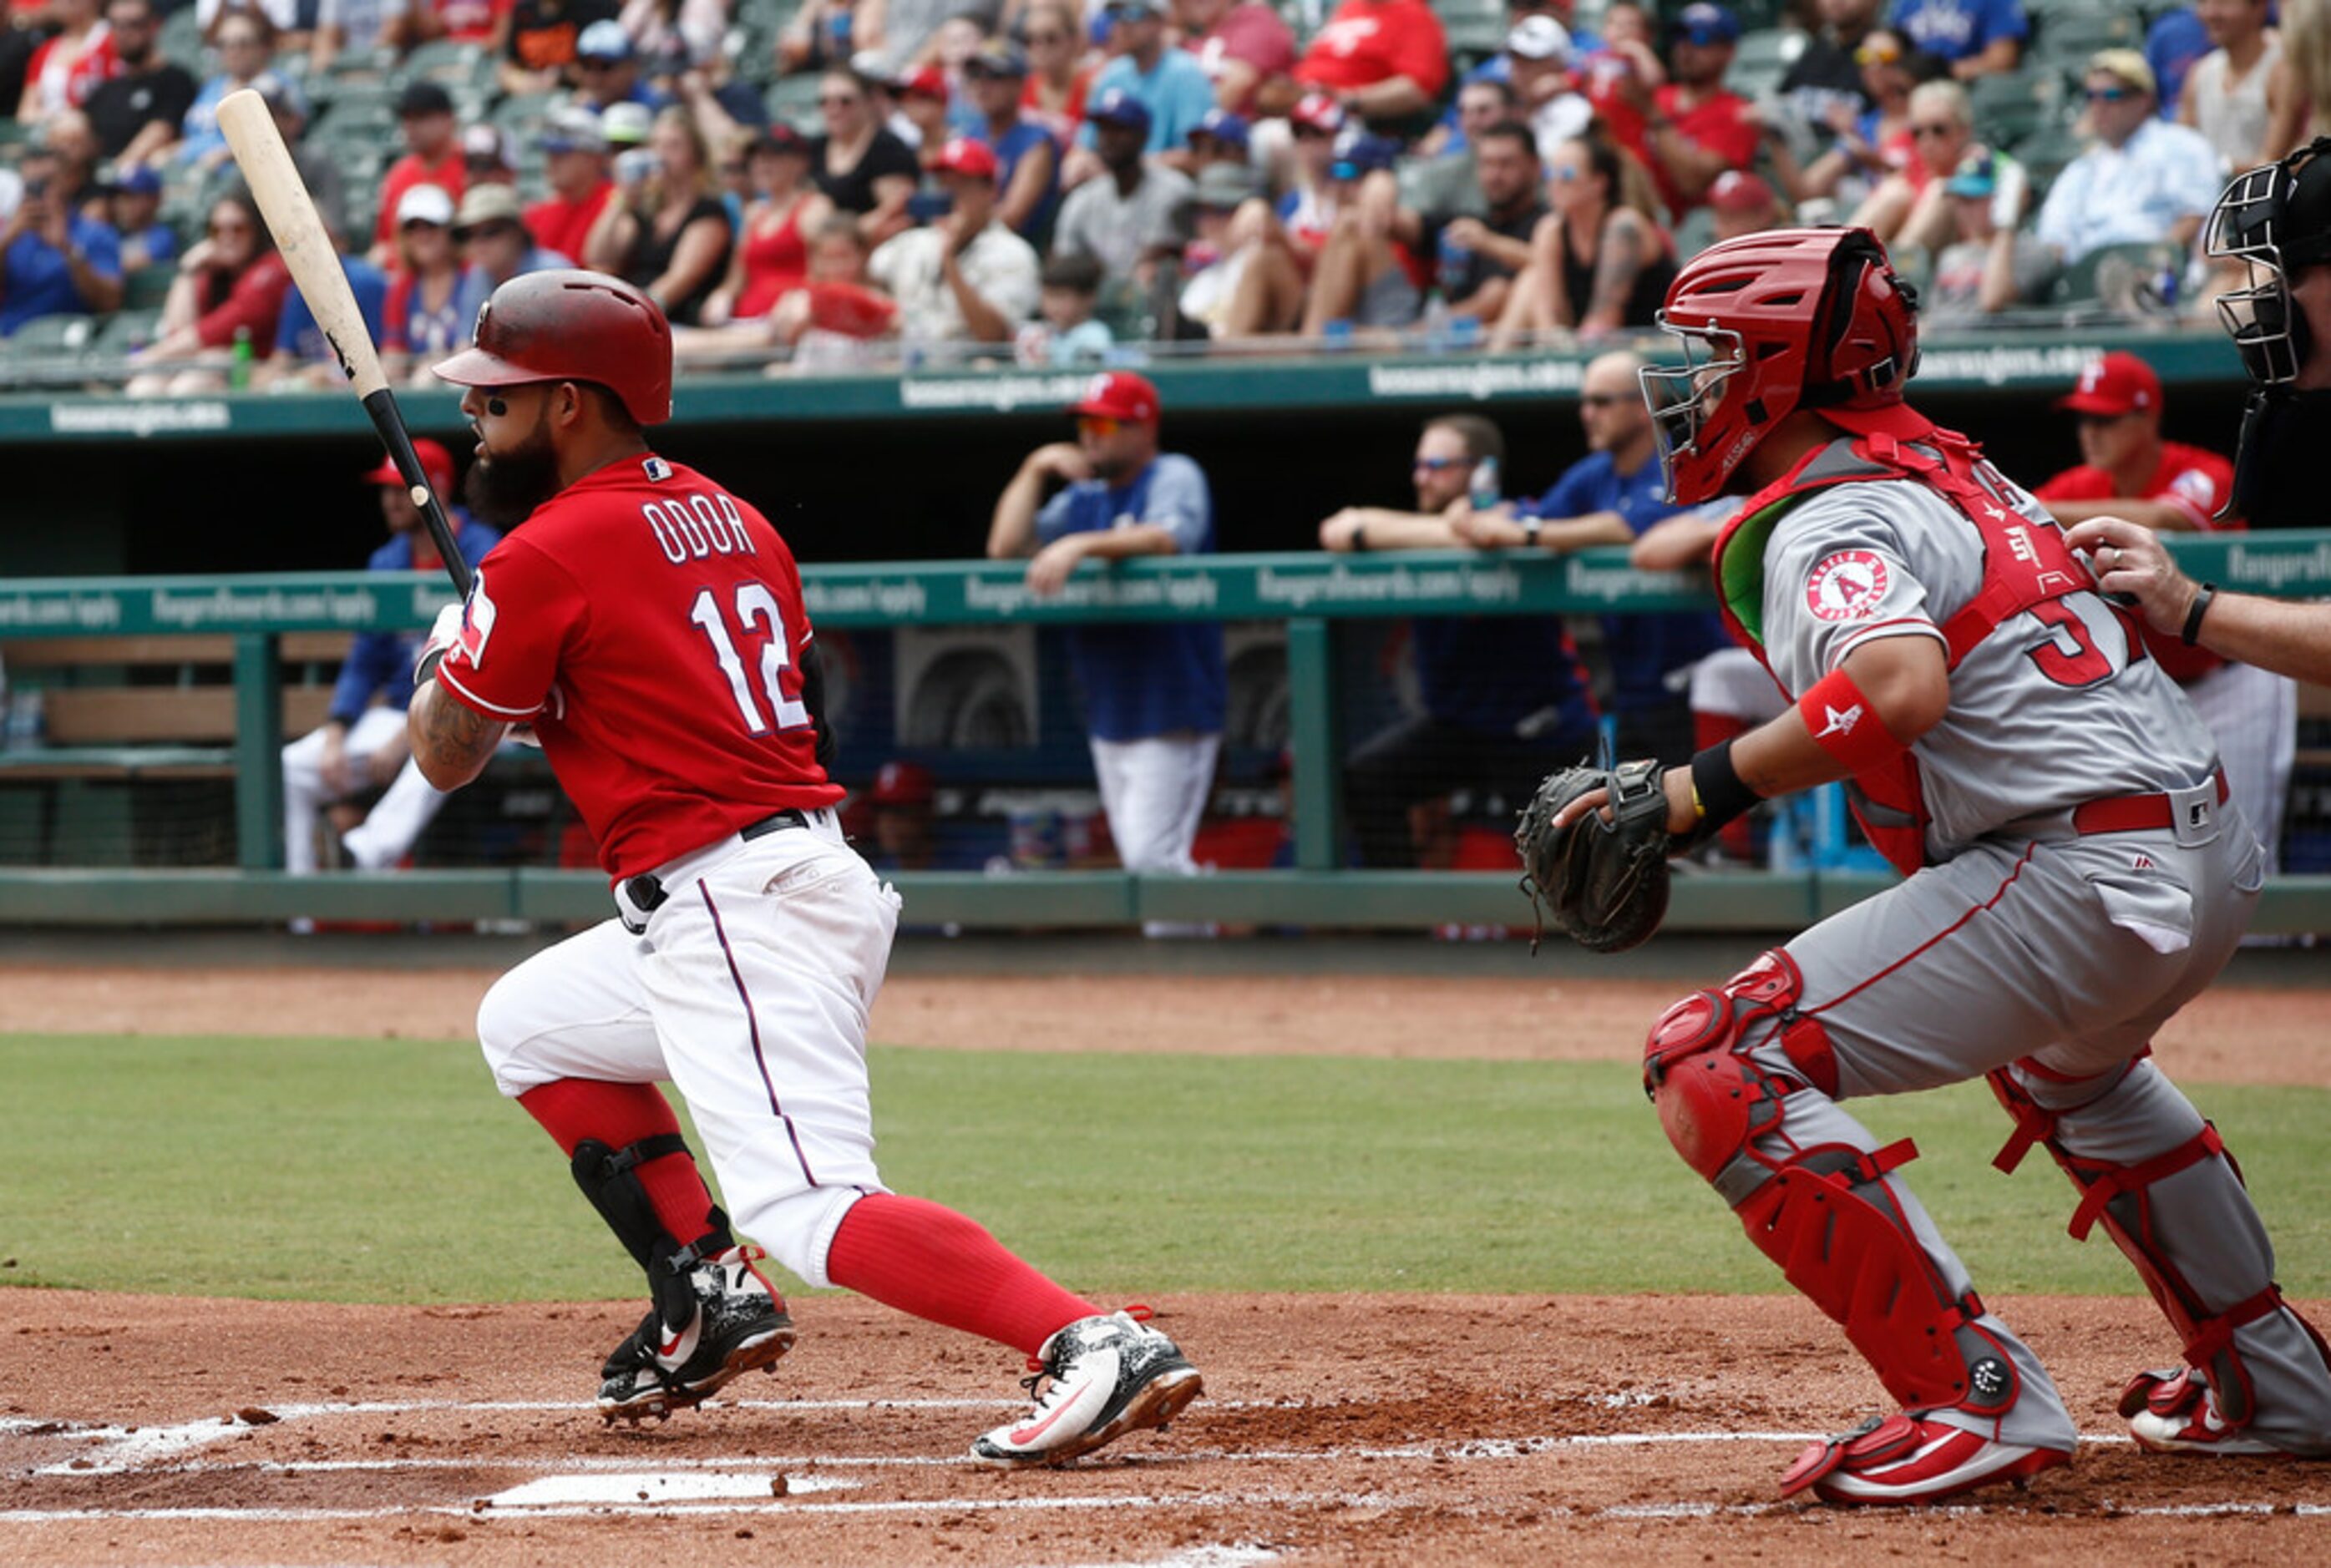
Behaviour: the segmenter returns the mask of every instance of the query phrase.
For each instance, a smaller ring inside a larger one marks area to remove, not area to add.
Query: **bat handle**
[[[442,504],[430,485],[391,391],[384,388],[364,396],[363,404],[432,536],[444,566],[458,592],[467,597],[472,579],[472,570],[462,556]]]

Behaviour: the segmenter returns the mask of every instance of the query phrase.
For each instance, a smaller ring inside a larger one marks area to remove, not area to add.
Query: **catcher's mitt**
[[[1670,896],[1668,803],[1661,783],[1664,768],[1656,761],[1634,761],[1611,767],[1579,765],[1545,778],[1520,816],[1514,839],[1526,873],[1519,886],[1531,898],[1541,936],[1547,924],[1591,951],[1608,953],[1631,949],[1651,936],[1664,917]],[[1599,809],[1563,828],[1553,825],[1563,806],[1594,791],[1608,788],[1610,820]]]

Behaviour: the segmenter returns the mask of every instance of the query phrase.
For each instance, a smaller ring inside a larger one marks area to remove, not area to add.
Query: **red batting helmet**
[[[1918,360],[1914,294],[1894,273],[1882,247],[1868,229],[1794,229],[1755,233],[1709,246],[1689,263],[1670,285],[1659,325],[1686,347],[1685,364],[1645,368],[1641,377],[1674,501],[1690,505],[1720,495],[1736,469],[1782,419],[1797,408],[1813,409],[1849,430],[1890,428],[1899,418],[1904,386]]]
[[[524,274],[501,284],[480,310],[474,346],[433,366],[436,376],[458,385],[500,386],[566,379],[608,387],[641,425],[661,424],[671,416],[672,337],[665,315],[646,293],[616,277],[578,270],[552,270]]]

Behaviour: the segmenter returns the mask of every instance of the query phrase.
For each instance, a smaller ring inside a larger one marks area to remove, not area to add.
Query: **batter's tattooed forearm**
[[[433,683],[416,693],[413,705],[414,722],[411,727],[415,751],[426,772],[434,778],[450,774],[470,777],[481,768],[500,743],[505,726],[443,696]]]

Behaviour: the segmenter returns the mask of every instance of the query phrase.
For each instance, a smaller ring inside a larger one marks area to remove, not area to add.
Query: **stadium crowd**
[[[2095,0],[10,0],[0,84],[16,108],[0,147],[0,375],[62,342],[116,352],[135,392],[304,384],[322,372],[323,345],[248,203],[215,120],[218,102],[242,87],[265,97],[335,229],[376,338],[407,375],[462,341],[483,294],[519,271],[574,264],[624,275],[666,305],[689,366],[834,368],[980,359],[1076,366],[1289,339],[1449,351],[1591,342],[1647,325],[1676,266],[1713,239],[1791,223],[1866,223],[1925,286],[1931,318],[1964,326],[2075,310],[2203,317],[2217,285],[2195,249],[2199,224],[2229,174],[2303,142],[2331,94],[2331,3],[2215,0],[2145,14]]]

